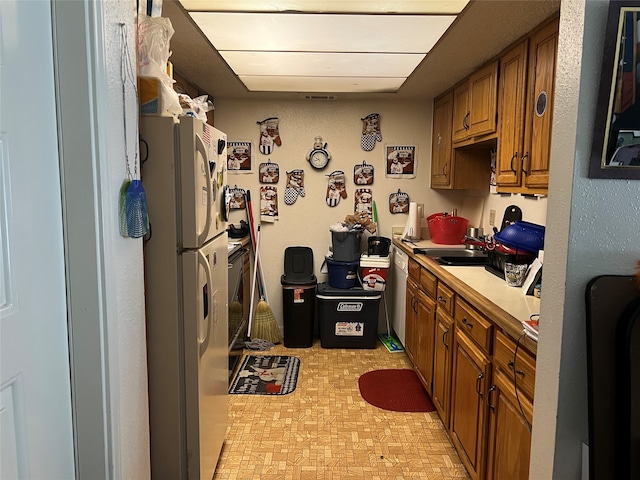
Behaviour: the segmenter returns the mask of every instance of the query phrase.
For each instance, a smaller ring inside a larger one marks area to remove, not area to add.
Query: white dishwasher
[[[393,314],[391,318],[391,326],[397,337],[404,347],[405,344],[405,327],[406,283],[408,276],[408,255],[394,245],[393,262]]]

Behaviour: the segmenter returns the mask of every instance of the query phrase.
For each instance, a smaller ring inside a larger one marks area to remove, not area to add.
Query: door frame
[[[110,252],[105,240],[112,233],[104,231],[109,222],[104,222],[101,189],[108,164],[106,152],[109,137],[108,92],[104,38],[104,3],[89,1],[52,1],[53,52],[62,196],[72,400],[76,473],[76,478],[108,479],[115,478],[120,470],[117,412],[112,409],[110,385],[117,385],[117,369],[113,364],[116,355],[109,351],[108,312],[115,308],[113,296],[108,293]]]

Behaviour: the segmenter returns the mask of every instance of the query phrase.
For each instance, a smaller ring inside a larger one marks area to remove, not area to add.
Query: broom
[[[264,284],[264,279],[259,283],[261,292],[261,298],[256,307],[252,320],[250,320],[249,332],[252,339],[259,338],[275,344],[282,342],[282,334],[278,326],[277,321],[269,305],[265,299],[266,295],[266,288]],[[258,268],[260,229],[258,224],[256,236],[255,254],[254,283],[255,283]],[[252,286],[252,306],[255,292],[253,284]]]
[[[230,334],[236,331],[243,319],[243,308],[241,304],[238,299],[240,283],[242,278],[242,271],[240,271],[237,279],[234,291],[234,299],[229,305],[228,314],[229,330]]]

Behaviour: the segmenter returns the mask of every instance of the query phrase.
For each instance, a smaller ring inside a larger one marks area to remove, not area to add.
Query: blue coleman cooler
[[[316,298],[318,311],[319,334],[321,346],[325,348],[338,348],[371,349],[376,348],[379,307],[382,291],[366,290],[361,287],[346,289],[332,287],[326,283],[319,283],[317,287]]]

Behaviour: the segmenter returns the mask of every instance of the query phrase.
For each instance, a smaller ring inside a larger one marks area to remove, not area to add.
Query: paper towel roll
[[[416,202],[410,202],[409,209],[409,214],[405,228],[403,234],[403,238],[411,240],[420,240],[421,236],[421,221],[420,214],[418,206]]]

